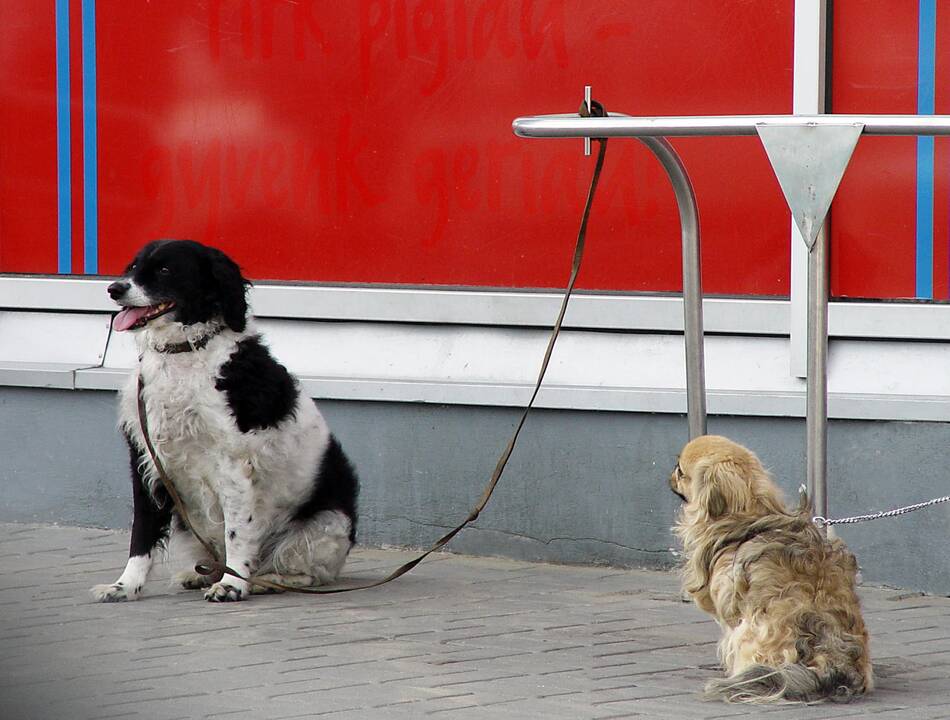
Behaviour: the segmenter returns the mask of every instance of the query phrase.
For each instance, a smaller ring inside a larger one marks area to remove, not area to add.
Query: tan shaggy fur
[[[826,540],[803,505],[796,511],[786,510],[781,492],[753,452],[721,436],[704,436],[687,443],[670,478],[671,489],[685,500],[674,529],[683,544],[685,560],[683,571],[684,588],[700,608],[714,616],[724,632],[718,652],[729,677],[709,682],[705,696],[736,702],[847,700],[872,690],[872,672],[866,631],[856,590],[857,560],[840,539]]]

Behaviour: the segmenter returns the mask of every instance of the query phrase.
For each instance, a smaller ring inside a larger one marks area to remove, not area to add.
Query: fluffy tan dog
[[[812,521],[805,504],[793,513],[786,509],[780,491],[753,452],[721,436],[702,436],[685,445],[670,479],[671,489],[685,501],[674,530],[684,547],[683,586],[699,607],[714,616],[724,632],[718,652],[729,677],[707,683],[706,698],[737,702],[848,700],[873,688],[867,634],[855,589],[857,568],[855,557],[840,540],[827,540]]]

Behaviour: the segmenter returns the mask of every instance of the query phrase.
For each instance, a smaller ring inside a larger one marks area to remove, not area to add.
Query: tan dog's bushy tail
[[[833,669],[824,677],[802,664],[788,664],[776,668],[763,665],[755,665],[734,676],[709,681],[705,686],[704,700],[720,700],[733,703],[766,703],[781,700],[804,702],[831,701],[836,702],[848,702],[865,691],[864,682],[858,675]]]

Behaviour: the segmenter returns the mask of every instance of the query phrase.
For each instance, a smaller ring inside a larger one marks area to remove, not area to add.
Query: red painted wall
[[[832,207],[831,294],[842,297],[897,299],[915,297],[917,215],[917,141],[915,137],[861,138]],[[918,60],[919,0],[868,3],[857,0],[834,0],[831,110],[836,113],[911,114],[918,112]],[[931,274],[934,300],[947,300],[950,277],[950,225],[948,221],[950,190],[950,138],[935,138],[934,148],[932,260]],[[950,13],[946,3],[938,2],[936,16],[935,113],[950,114],[950,54]]]
[[[24,272],[55,273],[57,268],[57,216],[55,86],[55,41],[53,8],[51,3],[37,3],[32,0],[1,0],[0,5],[0,108],[0,272]]]
[[[118,273],[138,246],[154,237],[189,237],[216,244],[234,255],[252,278],[344,282],[546,287],[563,285],[592,161],[581,154],[581,141],[518,140],[509,129],[515,116],[576,109],[585,83],[609,109],[643,115],[791,112],[793,0],[711,3],[668,0],[358,0],[350,2],[214,0],[176,3],[100,0],[96,4],[100,272]],[[6,22],[0,29],[0,46],[9,57],[1,69],[0,152],[21,159],[4,167],[0,206],[0,271],[55,271],[55,123],[52,75],[52,24],[40,4],[0,0],[4,18],[14,8],[29,26],[17,32]],[[704,279],[707,292],[773,295],[788,294],[788,212],[757,139],[686,139],[676,142],[696,186],[703,229]],[[582,287],[610,290],[674,291],[680,288],[679,227],[673,195],[659,165],[633,141],[613,141],[593,218]],[[29,106],[32,151],[16,147],[9,134]],[[17,92],[29,76],[37,76],[33,94]],[[73,167],[81,162],[81,144],[74,138]],[[81,178],[74,173],[74,194],[82,193]],[[82,268],[80,246],[73,267]]]
[[[832,266],[831,289],[832,295],[864,297],[914,297],[915,289],[916,138],[912,137],[861,138],[832,207]],[[834,4],[833,41],[832,111],[837,113],[914,114],[917,108],[917,41],[918,23],[917,2],[867,3],[839,0]],[[873,39],[874,52],[868,52],[869,40]]]

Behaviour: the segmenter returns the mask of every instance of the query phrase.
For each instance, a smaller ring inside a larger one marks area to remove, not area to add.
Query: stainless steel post
[[[693,188],[680,158],[665,138],[649,137],[638,137],[640,141],[655,155],[664,168],[671,182],[677,202],[681,226],[684,316],[684,335],[686,362],[687,408],[689,435],[690,439],[706,434],[706,404],[704,358],[700,236],[698,211]]]
[[[808,257],[807,290],[808,359],[807,364],[806,430],[807,446],[806,465],[807,491],[812,502],[814,514],[824,517],[828,516],[828,503],[826,486],[827,432],[828,273],[827,232],[822,228]]]

